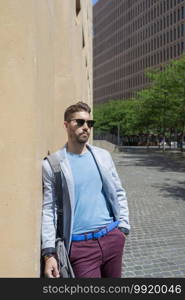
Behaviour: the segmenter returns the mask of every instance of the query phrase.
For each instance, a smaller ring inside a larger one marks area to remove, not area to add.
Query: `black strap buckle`
[[[57,208],[58,215],[63,215],[63,209],[59,208]]]
[[[84,240],[87,241],[88,239],[88,234],[86,233],[84,233]]]
[[[94,240],[98,240],[99,238],[100,237],[95,237],[95,234],[99,232],[100,231],[95,231],[93,232],[92,233],[92,239]]]

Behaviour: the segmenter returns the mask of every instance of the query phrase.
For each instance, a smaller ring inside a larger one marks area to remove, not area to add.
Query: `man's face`
[[[68,136],[68,139],[75,143],[84,144],[87,142],[90,135],[91,130],[88,126],[86,122],[81,126],[80,125],[76,120],[76,119],[80,119],[85,120],[85,121],[90,120],[90,116],[88,112],[84,111],[80,111],[82,112],[77,112],[71,115],[71,117],[70,121],[65,121],[64,123],[66,127]]]

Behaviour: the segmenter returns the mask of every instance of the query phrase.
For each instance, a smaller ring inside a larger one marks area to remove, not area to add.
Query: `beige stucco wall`
[[[38,277],[40,269],[39,261],[40,257],[40,225],[42,194],[41,175],[41,161],[48,151],[55,151],[65,143],[66,137],[63,125],[63,112],[66,107],[79,100],[83,100],[92,106],[92,14],[91,0],[81,0],[81,9],[77,17],[76,12],[76,0],[0,0],[0,136],[0,240],[1,244],[0,251],[0,277]],[[82,30],[84,34],[84,44],[82,37]]]

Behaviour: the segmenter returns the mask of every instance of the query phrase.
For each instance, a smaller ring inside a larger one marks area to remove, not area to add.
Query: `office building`
[[[126,99],[134,97],[137,91],[143,89],[148,85],[149,81],[144,74],[144,70],[156,67],[160,68],[163,65],[167,63],[172,59],[176,59],[180,57],[185,49],[185,0],[99,0],[93,7],[94,37],[93,42],[93,66],[94,78],[93,82],[94,98],[94,103],[104,102],[110,99]]]

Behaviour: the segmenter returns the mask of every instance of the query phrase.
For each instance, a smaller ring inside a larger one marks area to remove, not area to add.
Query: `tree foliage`
[[[172,134],[181,137],[181,141],[184,142],[185,130],[185,54],[180,59],[171,61],[168,65],[163,66],[163,70],[153,69],[146,72],[146,76],[150,79],[150,85],[137,93],[135,99],[121,100],[111,100],[103,104],[98,104],[94,106],[94,116],[96,120],[95,131],[95,135],[99,132],[108,132],[116,135],[118,126],[120,129],[120,133],[122,136],[147,134],[150,135],[151,133],[162,136],[164,140]]]

